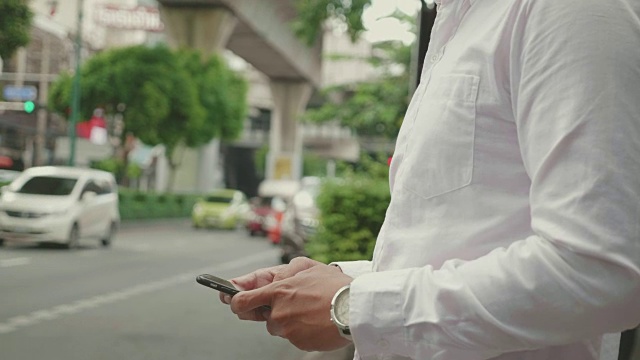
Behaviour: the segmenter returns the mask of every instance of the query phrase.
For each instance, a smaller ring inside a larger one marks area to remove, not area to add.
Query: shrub
[[[371,259],[376,239],[382,225],[387,207],[390,201],[388,182],[386,178],[351,175],[345,180],[329,182],[324,184],[317,200],[320,211],[320,226],[316,235],[312,237],[306,247],[307,252],[311,258],[326,263],[334,261],[343,261]]]
[[[186,217],[190,216],[192,208],[198,197],[197,195],[158,194],[150,192],[145,192],[133,190],[125,188],[119,188],[119,207],[122,220],[173,218]]]

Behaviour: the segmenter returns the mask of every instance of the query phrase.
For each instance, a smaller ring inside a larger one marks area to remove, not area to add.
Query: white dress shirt
[[[391,202],[371,261],[339,263],[344,272],[355,277],[350,293],[350,326],[359,359],[477,360],[588,360],[601,358],[603,333],[616,333],[640,324],[640,0],[441,0],[423,72],[400,132],[390,171]],[[616,350],[616,339],[606,345]]]

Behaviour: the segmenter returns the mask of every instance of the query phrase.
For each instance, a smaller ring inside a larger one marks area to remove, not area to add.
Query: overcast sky
[[[367,40],[372,42],[397,39],[407,42],[413,41],[414,35],[408,31],[408,28],[395,19],[379,19],[393,13],[396,8],[408,14],[415,15],[420,7],[420,0],[372,0],[372,6],[366,10],[363,16],[364,23],[368,30],[364,35]]]

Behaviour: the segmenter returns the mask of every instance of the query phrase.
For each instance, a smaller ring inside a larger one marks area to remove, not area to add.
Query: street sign
[[[35,86],[20,86],[6,85],[3,89],[3,96],[5,100],[12,101],[31,101],[36,100],[37,96],[37,90]]]
[[[35,104],[31,103],[31,104],[25,106],[25,102],[0,102],[0,112],[5,111],[23,111],[27,112],[27,108],[33,107],[32,111],[35,110]]]

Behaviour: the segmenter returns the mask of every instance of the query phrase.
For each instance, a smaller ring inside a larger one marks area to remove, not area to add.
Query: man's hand
[[[281,265],[257,270],[253,272],[230,280],[239,290],[252,290],[257,289],[277,281],[291,277],[300,272],[308,269],[314,266],[323,265],[323,264],[305,257],[299,257],[291,260],[289,264]],[[261,316],[261,312],[253,312],[240,317],[249,320],[264,320]],[[231,296],[220,292],[220,300],[227,305],[231,302]]]
[[[266,321],[268,330],[271,335],[278,336],[288,339],[295,346],[306,351],[328,351],[347,346],[350,342],[341,336],[337,328],[330,319],[330,302],[336,291],[354,279],[342,273],[338,267],[318,263],[307,269],[275,281],[276,276],[271,277],[275,280],[266,285],[242,292],[234,296],[231,301],[231,309],[241,320]],[[271,311],[259,309],[264,305],[271,306]]]

